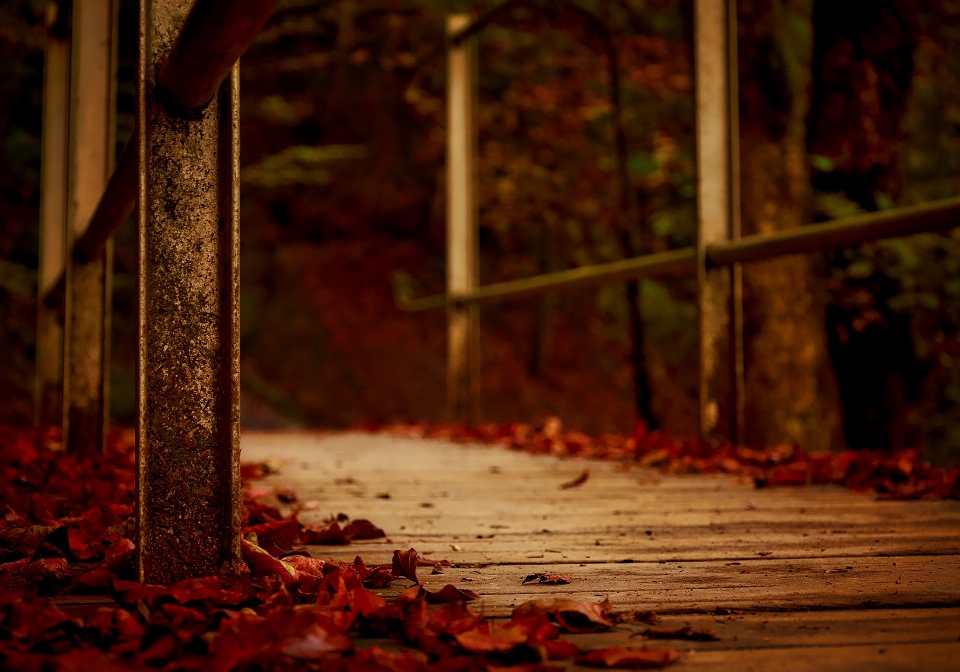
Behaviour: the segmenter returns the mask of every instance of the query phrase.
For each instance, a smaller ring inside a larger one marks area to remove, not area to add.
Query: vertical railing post
[[[66,249],[71,251],[75,239],[85,231],[113,169],[115,153],[116,49],[117,5],[109,0],[72,0],[72,35],[69,162]],[[64,301],[63,425],[66,446],[73,451],[102,450],[108,409],[107,402],[112,246],[93,259],[82,262],[66,255],[66,279]]]
[[[239,435],[239,67],[235,65],[213,100],[200,110],[180,111],[165,108],[166,94],[157,87],[157,69],[167,55],[191,7],[193,0],[141,0],[138,93],[139,184],[137,217],[139,226],[137,459],[138,483],[137,505],[138,575],[143,582],[168,583],[186,578],[235,571],[239,566],[240,522]]]
[[[742,286],[739,264],[729,268],[709,268],[705,253],[707,245],[740,237],[736,56],[736,0],[695,0],[695,76],[697,161],[699,386],[700,436],[705,439],[737,442],[743,435],[743,347]]]
[[[474,39],[467,39],[461,44],[452,46],[448,53],[447,138],[447,293],[453,296],[473,291],[479,284],[476,149],[477,139],[474,110],[476,57]],[[459,305],[448,309],[448,377],[447,384],[448,416],[451,421],[469,424],[478,421],[480,392],[479,309],[476,305],[465,306]],[[449,36],[456,33],[469,25],[471,18],[467,15],[448,16],[447,30]]]
[[[63,346],[62,301],[58,300],[55,305],[48,305],[47,296],[64,270],[64,248],[67,231],[67,195],[70,81],[70,25],[69,6],[64,2],[49,2],[47,9],[47,39],[45,47],[42,120],[41,188],[36,366],[36,425],[42,427],[59,426],[62,420]]]

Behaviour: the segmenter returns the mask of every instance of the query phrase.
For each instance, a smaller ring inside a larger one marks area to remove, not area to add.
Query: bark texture
[[[810,108],[812,40],[812,0],[741,0],[739,7],[739,39],[742,220],[743,235],[767,233],[808,224],[810,191],[806,149],[807,117]],[[808,449],[839,449],[843,444],[838,390],[829,357],[825,328],[825,306],[811,257],[790,257],[744,266],[746,390],[746,444],[756,446],[796,442]]]

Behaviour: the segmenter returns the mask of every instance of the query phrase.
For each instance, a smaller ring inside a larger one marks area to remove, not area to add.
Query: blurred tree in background
[[[443,291],[445,107],[444,17],[450,11],[488,12],[499,2],[440,0],[286,0],[242,61],[242,373],[245,425],[348,425],[369,419],[440,418],[444,407],[444,314],[404,314],[393,305],[393,287],[421,294]],[[487,283],[694,244],[695,200],[690,0],[581,0],[516,3],[479,35],[481,277]],[[744,228],[748,234],[960,194],[960,0],[937,0],[918,8],[909,0],[837,3],[819,0],[740,0],[740,52]],[[811,446],[893,447],[923,442],[937,460],[960,457],[960,233],[888,241],[825,255],[752,265],[746,272],[751,442],[797,440]],[[629,431],[636,416],[638,377],[651,388],[647,413],[671,434],[691,435],[696,427],[695,288],[690,279],[586,290],[486,307],[482,311],[483,407],[487,419],[501,421],[560,415],[572,427],[593,431]],[[30,421],[32,375],[43,2],[12,0],[0,8],[0,139],[4,160],[0,181],[1,421]],[[118,233],[115,290],[113,401],[115,419],[130,423],[133,411],[135,236],[130,222]],[[124,0],[121,11],[120,140],[124,141],[132,126],[136,1]],[[616,57],[620,107],[611,96],[611,44]],[[625,162],[618,161],[617,112],[623,118]]]

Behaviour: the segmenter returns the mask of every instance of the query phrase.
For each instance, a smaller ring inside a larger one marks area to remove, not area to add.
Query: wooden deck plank
[[[831,646],[807,648],[738,650],[734,651],[703,651],[690,654],[674,669],[693,670],[735,670],[742,672],[777,670],[788,672],[795,670],[817,670],[821,672],[848,672],[852,670],[869,670],[873,672],[899,672],[917,670],[929,672],[951,672],[956,670],[960,648],[960,642],[944,643],[923,643],[910,644],[849,646]],[[582,670],[591,669],[575,667]]]
[[[468,587],[482,596],[477,608],[488,616],[508,616],[514,606],[533,599],[562,598],[593,600],[609,598],[617,609],[626,612],[650,610],[665,612],[713,611],[718,608],[745,610],[849,609],[919,605],[960,605],[960,557],[900,557],[894,558],[870,558],[779,560],[751,560],[733,564],[724,562],[557,564],[550,565],[550,571],[573,576],[572,584],[555,586],[521,584],[530,566],[502,565],[446,568],[442,576],[429,575],[429,568],[421,571],[421,580],[427,588],[438,589],[447,583]],[[398,593],[402,585],[392,590]]]
[[[566,637],[586,650],[612,646],[664,645],[686,650],[704,651],[841,646],[860,646],[917,643],[953,643],[960,637],[960,609],[954,608],[928,609],[892,609],[799,612],[735,613],[727,615],[707,614],[691,614],[664,616],[655,626],[633,623],[621,625],[612,632],[573,635]],[[720,638],[716,641],[651,640],[639,635],[649,628],[674,629],[689,626],[697,630],[710,630]]]
[[[375,564],[388,561],[393,549],[414,547],[422,555],[466,565],[509,564],[548,564],[561,560],[568,562],[620,562],[627,560],[638,562],[757,559],[763,557],[783,559],[814,558],[879,557],[913,555],[955,555],[960,553],[960,538],[946,536],[948,530],[937,529],[918,532],[906,529],[880,532],[819,533],[783,532],[772,530],[729,530],[720,535],[706,526],[686,528],[653,528],[650,536],[641,531],[626,533],[587,530],[581,533],[520,534],[496,532],[492,539],[485,533],[481,539],[462,536],[390,534],[390,542],[358,542],[348,547],[318,547],[311,549],[315,556],[350,561],[357,553]]]

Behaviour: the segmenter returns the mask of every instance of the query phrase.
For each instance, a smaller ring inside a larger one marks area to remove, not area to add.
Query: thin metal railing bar
[[[696,248],[683,248],[677,250],[659,253],[539,275],[528,278],[485,285],[468,294],[448,296],[440,295],[400,301],[401,308],[413,312],[466,303],[489,303],[504,299],[534,296],[551,291],[604,284],[644,277],[656,277],[679,276],[691,274],[696,270]]]
[[[715,267],[797,254],[803,254],[909,235],[947,230],[960,225],[960,197],[888,211],[854,216],[770,234],[759,234],[732,241],[708,245],[706,252],[708,264]],[[613,283],[634,279],[690,275],[696,271],[696,247],[687,248],[587,266],[515,280],[485,285],[470,293],[461,295],[437,295],[414,299],[399,297],[398,304],[403,310],[414,312],[470,303],[489,303],[505,299],[535,296],[546,292]]]
[[[276,7],[280,0],[198,0],[194,5],[158,76],[164,104],[182,114],[189,116],[209,103],[237,60],[247,48]],[[113,173],[86,230],[75,243],[73,254],[78,261],[87,261],[97,257],[107,241],[132,212],[136,200],[138,159],[135,139],[139,131],[135,127],[133,134],[124,147]],[[64,289],[63,280],[57,280],[45,298],[46,303],[56,302]]]
[[[815,252],[919,233],[948,230],[960,225],[960,196],[919,205],[837,219],[822,223],[778,232],[774,234],[763,234],[745,237],[737,241],[712,245],[707,250],[708,262],[714,266],[724,266],[739,262],[757,261],[782,256]]]

